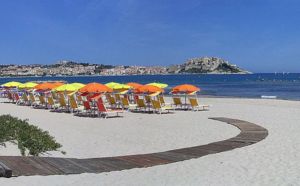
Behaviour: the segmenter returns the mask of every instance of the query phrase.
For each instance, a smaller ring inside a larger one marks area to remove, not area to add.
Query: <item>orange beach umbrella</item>
[[[132,89],[136,89],[144,85],[137,83],[133,82],[129,82],[129,83],[126,84],[130,86],[134,88]]]
[[[113,92],[113,90],[105,85],[99,83],[93,82],[94,83],[90,83],[80,89],[79,88],[79,92],[84,93],[100,93],[109,92]]]
[[[197,87],[193,85],[189,84],[181,84],[183,85],[179,85],[173,88],[172,91],[173,92],[175,93],[180,92],[189,93],[193,92],[200,91],[200,88]]]
[[[138,93],[147,93],[149,94],[157,92],[164,92],[164,91],[163,89],[156,86],[150,85],[144,85],[142,86],[137,88],[136,91]]]
[[[60,82],[49,83],[51,82],[45,82],[40,84],[39,84],[34,87],[34,89],[41,90],[50,90],[60,86],[64,84]]]

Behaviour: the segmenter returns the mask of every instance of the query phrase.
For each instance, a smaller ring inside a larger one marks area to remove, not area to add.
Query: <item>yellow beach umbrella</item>
[[[111,88],[115,90],[120,90],[120,89],[124,90],[128,89],[127,90],[133,87],[130,86],[125,84],[116,84],[116,85]]]
[[[21,84],[23,83],[12,81],[11,82],[7,82],[7,83],[1,85],[1,86],[11,88],[12,87],[16,87],[20,85]]]
[[[35,86],[39,84],[32,82],[26,82],[26,83],[18,85],[18,88],[21,89],[31,89],[35,87]]]
[[[158,87],[163,89],[164,88],[168,87],[168,84],[160,83],[152,82],[154,83],[150,83],[146,85],[150,85]]]
[[[72,92],[77,91],[81,88],[85,86],[86,85],[81,86],[83,85],[73,84],[65,84],[63,85],[62,85],[54,89],[56,91],[61,92],[65,91],[68,92]]]
[[[71,84],[81,88],[85,86],[85,84],[81,83],[80,83],[74,82],[76,83],[71,83]]]
[[[114,86],[119,85],[120,85],[120,83],[114,82],[108,82],[110,83],[106,83],[105,85],[110,88],[113,89]]]
[[[133,87],[130,86],[125,84],[124,84],[113,82],[112,82],[105,84],[105,85],[114,90],[127,90]]]

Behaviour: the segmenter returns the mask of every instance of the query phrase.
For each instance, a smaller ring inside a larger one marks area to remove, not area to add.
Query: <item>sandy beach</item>
[[[0,179],[0,185],[275,185],[297,185],[300,181],[300,164],[299,160],[300,142],[299,137],[300,129],[299,120],[300,102],[295,101],[229,98],[200,98],[201,102],[211,105],[210,111],[201,111],[197,112],[187,111],[176,111],[172,114],[146,114],[125,112],[122,118],[113,118],[107,119],[76,117],[71,114],[63,113],[54,113],[44,110],[4,103],[0,103],[0,113],[13,115],[23,119],[29,119],[30,123],[48,131],[57,141],[63,145],[62,150],[67,151],[66,155],[55,152],[50,152],[42,156],[61,157],[88,158],[150,153],[200,145],[223,140],[236,136],[240,131],[232,126],[208,119],[210,117],[226,117],[244,120],[260,125],[269,131],[269,136],[264,140],[256,144],[234,150],[176,163],[152,167],[127,170],[98,174],[86,174],[62,176],[34,176]],[[7,147],[0,147],[0,156],[16,156],[21,155],[15,145],[7,144]]]

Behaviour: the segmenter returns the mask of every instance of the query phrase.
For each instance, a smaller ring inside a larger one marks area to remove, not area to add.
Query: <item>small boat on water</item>
[[[261,98],[264,99],[277,99],[277,96],[272,96],[262,95]]]

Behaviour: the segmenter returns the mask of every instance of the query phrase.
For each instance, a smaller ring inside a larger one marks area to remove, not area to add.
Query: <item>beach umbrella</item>
[[[23,83],[12,81],[11,82],[7,82],[7,83],[0,85],[3,87],[5,87],[10,88],[19,86],[19,85]]]
[[[134,89],[137,89],[139,87],[144,86],[141,84],[133,82],[128,82],[130,83],[125,84],[128,85]]]
[[[57,87],[58,87],[64,84],[65,83],[59,82],[52,82],[52,84],[53,84]]]
[[[71,83],[71,84],[81,88],[85,86],[85,84],[76,82],[75,83]]]
[[[200,88],[197,87],[193,85],[189,84],[181,84],[183,85],[179,85],[173,88],[172,87],[172,92],[175,93],[181,92],[183,93],[187,93],[189,94],[195,92],[200,91]]]
[[[146,85],[150,85],[158,87],[163,89],[164,88],[168,87],[168,84],[161,83],[153,82],[154,83],[150,83]]]
[[[125,84],[119,84],[112,87],[114,88],[112,89],[117,90],[127,90],[133,87],[130,86]]]
[[[64,92],[62,91],[67,92],[72,92],[77,91],[81,88],[85,86],[86,85],[81,86],[83,85],[75,84],[65,84],[63,85],[62,85],[58,87],[57,87],[53,90],[60,92]]]
[[[164,92],[164,91],[163,89],[156,86],[150,85],[144,85],[140,87],[139,87],[135,90],[137,94],[138,93],[142,93],[151,94],[157,92]]]
[[[114,90],[127,90],[131,88],[132,88],[132,87],[126,84],[116,83],[112,83],[114,82],[110,83],[109,83],[105,85]]]
[[[113,82],[108,82],[110,83],[106,83],[105,85],[110,88],[113,89],[113,87],[120,84],[121,83]]]
[[[44,82],[44,83],[39,84],[34,87],[34,89],[41,90],[51,90],[62,85],[63,83],[58,82],[52,83],[48,82]]]
[[[18,88],[21,89],[31,89],[35,87],[35,86],[39,84],[32,82],[26,82],[26,83],[18,85]]]
[[[90,83],[80,89],[79,88],[79,92],[84,93],[99,93],[112,92],[113,90],[105,85],[99,83],[93,82],[94,83]]]

